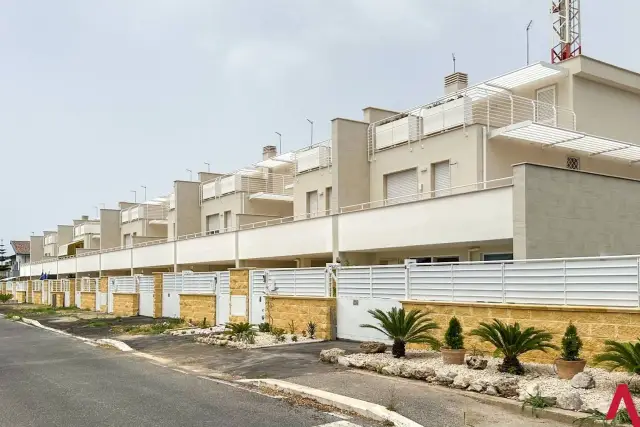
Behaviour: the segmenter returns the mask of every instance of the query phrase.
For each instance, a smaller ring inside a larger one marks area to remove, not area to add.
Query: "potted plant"
[[[580,359],[579,354],[582,346],[582,342],[577,332],[577,328],[570,322],[566,330],[562,339],[562,343],[561,357],[555,360],[556,371],[559,378],[570,380],[578,373],[583,371],[586,364],[586,360]]]
[[[440,350],[442,355],[442,359],[445,364],[453,364],[460,365],[464,364],[466,351],[464,348],[464,341],[462,333],[462,328],[459,321],[455,316],[450,319],[449,325],[444,335],[445,345]]]
[[[497,351],[503,355],[503,361],[498,367],[498,371],[518,375],[524,374],[524,368],[518,359],[519,356],[527,352],[537,350],[545,352],[548,348],[558,350],[557,346],[551,343],[552,336],[549,332],[531,327],[521,330],[519,323],[509,324],[504,323],[495,318],[492,323],[481,322],[479,327],[471,332],[471,335],[477,336],[481,341],[488,342],[495,346]]]
[[[388,313],[378,309],[367,311],[379,322],[379,326],[367,324],[361,324],[360,327],[374,329],[386,335],[389,339],[393,340],[392,353],[393,357],[398,358],[405,357],[406,343],[427,343],[433,346],[438,346],[440,343],[435,337],[431,336],[431,331],[438,328],[437,324],[427,317],[429,313],[413,309],[406,314],[404,308],[399,309],[394,306]]]

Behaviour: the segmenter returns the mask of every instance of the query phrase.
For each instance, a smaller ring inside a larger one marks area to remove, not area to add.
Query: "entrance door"
[[[109,278],[108,281],[108,285],[107,306],[107,313],[113,313],[114,309],[114,301],[115,283],[115,279],[113,278]]]
[[[266,322],[265,317],[265,309],[266,303],[265,298],[266,270],[254,270],[250,272],[250,293],[251,297],[250,310],[249,315],[250,313],[249,323],[256,324]]]
[[[162,312],[162,317],[179,318],[180,316],[180,298],[179,293],[182,288],[182,274],[177,274],[169,273],[163,275]]]
[[[154,317],[154,284],[152,276],[137,276],[136,278],[139,291],[139,315],[141,316]]]
[[[223,325],[229,322],[230,308],[229,272],[220,272],[218,275],[218,283],[216,299],[216,325]]]

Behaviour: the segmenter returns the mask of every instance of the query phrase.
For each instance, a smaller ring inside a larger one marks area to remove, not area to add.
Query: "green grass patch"
[[[104,321],[98,320],[92,320],[85,326],[89,328],[94,328],[107,327],[108,325],[108,323]]]
[[[137,325],[117,326],[111,327],[111,332],[118,334],[139,335],[156,335],[164,333],[166,331],[187,326],[183,319],[170,319],[165,321],[161,321],[149,324]]]

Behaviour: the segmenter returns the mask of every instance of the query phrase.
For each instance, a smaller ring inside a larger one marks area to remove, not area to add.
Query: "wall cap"
[[[314,300],[319,301],[317,300],[330,301],[334,301],[337,299],[334,297],[326,297],[304,296],[297,296],[277,295],[266,295],[267,298],[280,299],[302,300]]]
[[[209,297],[213,298],[216,297],[216,294],[207,294],[189,293],[179,293],[180,296],[192,296],[205,297]]]
[[[449,306],[460,306],[486,308],[521,309],[539,311],[552,311],[585,312],[600,312],[623,313],[640,313],[640,308],[609,307],[589,306],[573,306],[551,305],[518,304],[500,303],[481,303],[459,302],[425,301],[421,300],[401,300],[401,304]]]
[[[256,269],[256,267],[237,267],[233,268],[229,268],[228,271],[247,271]]]

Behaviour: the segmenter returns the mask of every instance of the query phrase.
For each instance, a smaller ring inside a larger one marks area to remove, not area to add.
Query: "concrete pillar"
[[[249,322],[249,272],[252,268],[233,268],[229,269],[230,277],[230,322]]]
[[[26,302],[29,303],[34,303],[33,298],[33,282],[30,280],[28,280],[27,283],[27,289]]]
[[[163,273],[153,273],[154,281],[154,318],[162,317],[162,305],[163,283]]]
[[[76,305],[75,297],[76,285],[76,280],[77,279],[73,278],[69,280],[70,302],[70,306],[72,306],[72,307]]]
[[[100,312],[107,312],[108,308],[106,304],[102,304],[102,300],[101,295],[102,294],[106,294],[108,291],[108,277],[100,277],[99,280],[98,285],[99,289],[99,293],[98,297],[100,297],[101,299],[99,302],[100,304]]]

